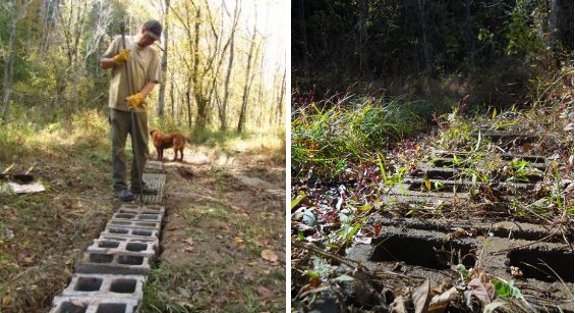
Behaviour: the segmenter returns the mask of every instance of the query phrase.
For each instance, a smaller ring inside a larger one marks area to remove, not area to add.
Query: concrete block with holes
[[[93,274],[75,274],[70,283],[62,292],[62,296],[69,297],[92,297],[111,298],[132,299],[141,300],[143,297],[143,287],[147,279],[147,276],[137,275],[115,275]]]
[[[155,213],[151,213],[121,212],[117,212],[112,215],[111,220],[123,222],[132,222],[137,223],[135,222],[146,223],[144,222],[161,223],[163,216],[163,214]]]
[[[102,253],[125,253],[129,254],[134,252],[151,258],[155,257],[158,251],[158,240],[154,241],[141,240],[135,239],[125,238],[124,240],[120,239],[114,239],[112,238],[108,239],[102,238],[104,239],[96,239],[92,245],[87,248],[87,252]]]
[[[49,313],[137,313],[141,306],[141,299],[114,299],[99,297],[79,297],[59,296],[54,298],[53,305]]]
[[[128,220],[124,219],[111,219],[106,226],[109,227],[122,227],[135,229],[152,230],[161,230],[161,222],[153,221]]]
[[[101,233],[101,235],[110,236],[139,239],[145,240],[150,239],[155,239],[159,238],[160,234],[160,230],[150,229],[146,229],[132,228],[120,226],[107,226]]]
[[[164,206],[149,204],[141,206],[137,204],[133,203],[126,203],[121,205],[117,212],[126,213],[154,213],[163,215],[165,212],[165,208]]]
[[[129,253],[116,253],[86,252],[80,261],[76,266],[76,273],[94,273],[107,274],[130,275],[147,275],[151,272],[150,263],[151,257],[144,253],[133,252]]]

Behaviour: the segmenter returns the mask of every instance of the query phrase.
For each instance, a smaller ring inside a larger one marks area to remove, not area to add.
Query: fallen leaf
[[[238,247],[243,247],[244,245],[244,241],[241,237],[237,236],[235,237],[234,238],[234,244]]]
[[[380,236],[379,235],[380,233],[383,225],[381,224],[383,223],[380,223],[374,226],[374,237]]]
[[[261,286],[260,286],[256,288],[256,291],[262,300],[267,301],[273,299],[274,293],[269,289],[265,287]]]
[[[408,311],[406,307],[406,300],[402,297],[404,296],[400,296],[396,297],[390,307],[392,313],[407,313]]]
[[[194,242],[192,239],[193,238],[188,238],[184,240],[182,241],[190,246],[193,246]]]
[[[429,280],[427,280],[419,286],[413,290],[412,295],[412,299],[414,306],[415,313],[421,313],[428,312],[428,308],[430,301],[430,284]]]
[[[261,256],[263,259],[268,261],[272,263],[277,263],[278,259],[278,256],[272,250],[268,249],[264,249],[261,254]]]
[[[473,295],[484,305],[491,303],[491,299],[495,298],[495,287],[489,282],[485,283],[479,278],[475,278],[468,282],[467,286],[471,291],[472,295]]]
[[[449,305],[452,301],[456,300],[459,294],[456,288],[452,287],[446,291],[441,294],[434,296],[431,300],[429,304],[428,313],[439,313],[444,311]]]

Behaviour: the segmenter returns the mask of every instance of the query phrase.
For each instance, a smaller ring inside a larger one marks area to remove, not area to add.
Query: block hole
[[[437,167],[459,167],[457,168],[465,167],[469,167],[470,165],[470,161],[466,160],[462,160],[457,162],[457,165],[453,158],[440,158],[432,161],[432,166]]]
[[[101,278],[93,277],[79,277],[77,281],[77,283],[74,288],[75,291],[85,291],[83,292],[99,291],[103,281]]]
[[[156,227],[156,223],[146,222],[137,222],[136,224],[137,226],[146,227]]]
[[[374,242],[375,249],[369,261],[378,262],[403,262],[409,265],[420,266],[438,270],[444,270],[449,269],[451,265],[461,263],[468,267],[474,266],[476,259],[471,246],[454,242],[442,242],[441,240],[433,239],[414,238],[405,236],[394,235],[384,238],[380,238]]]
[[[110,287],[110,291],[112,292],[119,293],[134,293],[136,289],[137,280],[135,279],[118,279],[113,281]]]
[[[116,220],[112,220],[111,219],[110,224],[115,225],[130,225],[131,223],[132,222],[126,221],[120,221]]]
[[[143,236],[151,236],[152,234],[152,232],[150,231],[139,230],[135,230],[131,233],[134,235]]]
[[[141,214],[138,219],[143,220],[157,220],[159,218],[159,214]]]
[[[108,230],[110,233],[117,234],[128,234],[129,231],[127,229],[115,228],[111,228]]]
[[[152,206],[147,206],[146,209],[154,211],[159,211],[157,212],[161,211],[161,207],[160,206],[150,205]]]
[[[564,250],[552,250],[530,249],[522,249],[520,250],[514,250],[508,253],[508,265],[511,266],[519,267],[523,273],[523,278],[531,278],[547,282],[566,281],[564,282],[574,283],[574,253]]]
[[[116,213],[115,218],[122,219],[133,219],[135,218],[135,214],[125,213],[119,213],[121,214],[117,214]]]
[[[113,259],[113,255],[97,253],[90,253],[89,256],[89,260],[90,262],[99,263],[110,263]]]
[[[68,301],[62,303],[57,313],[85,313],[87,310],[87,304],[78,305]]]
[[[142,265],[143,263],[144,258],[142,256],[124,255],[119,255],[118,258],[118,262],[119,264],[128,265]]]
[[[457,183],[453,181],[445,182],[441,184],[436,184],[433,179],[429,182],[431,183],[431,192],[454,192],[454,188],[456,192],[466,192],[470,190],[470,186],[468,186],[463,183]],[[424,180],[416,180],[411,182],[408,189],[411,191],[418,191],[426,189]]]
[[[118,248],[120,244],[119,242],[115,241],[99,241],[98,243],[98,247],[103,248]]]
[[[129,251],[134,251],[136,252],[143,251],[147,250],[147,244],[141,243],[137,243],[133,242],[127,244],[126,249]]]
[[[96,313],[122,313],[126,312],[126,304],[110,303],[106,303],[104,304],[99,304]]]

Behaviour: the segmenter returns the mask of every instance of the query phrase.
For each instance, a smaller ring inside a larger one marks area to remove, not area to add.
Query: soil
[[[173,268],[193,264],[196,272],[218,277],[217,279],[205,280],[199,275],[186,287],[198,294],[190,299],[187,307],[214,312],[232,310],[232,304],[248,302],[249,294],[258,298],[263,310],[265,306],[282,312],[285,307],[285,167],[284,162],[276,162],[261,152],[237,152],[233,155],[219,154],[204,149],[185,154],[184,162],[165,162],[167,177],[164,191],[166,212],[161,243],[162,251],[159,258],[160,262]],[[240,285],[253,291],[247,294],[237,289]],[[272,257],[263,256],[264,251],[270,251]],[[221,284],[213,282],[220,280],[226,281]],[[215,287],[224,289],[215,291]]]

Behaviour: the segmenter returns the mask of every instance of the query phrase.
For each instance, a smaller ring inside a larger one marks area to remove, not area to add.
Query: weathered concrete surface
[[[359,261],[372,271],[394,272],[415,279],[429,279],[437,284],[447,277],[455,281],[458,277],[455,267],[459,264],[484,270],[488,275],[514,281],[516,286],[520,289],[528,301],[536,307],[554,310],[558,307],[567,312],[573,311],[572,295],[568,292],[573,289],[573,252],[566,243],[558,242],[543,242],[550,232],[541,226],[508,222],[472,224],[468,221],[459,220],[433,221],[425,221],[413,219],[387,219],[375,217],[373,222],[383,224],[381,233],[374,238],[371,245],[359,244],[350,249],[346,257]],[[523,273],[523,277],[512,277],[510,267],[518,267]],[[543,293],[547,299],[540,299]]]

